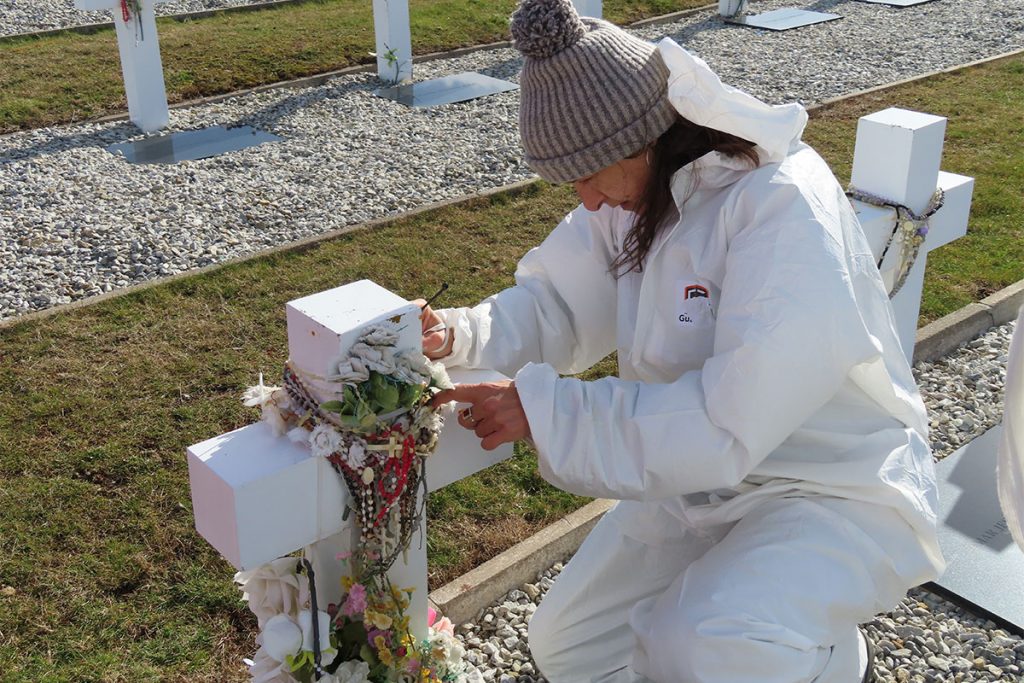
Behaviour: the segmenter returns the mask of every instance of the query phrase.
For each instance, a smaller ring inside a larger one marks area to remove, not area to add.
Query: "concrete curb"
[[[960,345],[983,333],[993,326],[1001,325],[1016,319],[1019,310],[1024,301],[1024,280],[1021,280],[983,299],[979,302],[969,304],[964,307],[926,325],[918,330],[915,347],[914,362],[931,361],[946,355]]]
[[[512,589],[535,581],[537,574],[573,554],[596,523],[613,505],[615,501],[599,499],[584,506],[446,585],[431,592],[429,598],[437,610],[457,624],[472,621],[482,610]]]

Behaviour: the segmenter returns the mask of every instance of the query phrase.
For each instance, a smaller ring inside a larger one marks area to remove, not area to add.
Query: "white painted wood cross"
[[[373,0],[376,57],[378,78],[389,83],[404,83],[412,80],[413,70],[413,60],[411,40],[410,18],[408,0]],[[600,18],[602,11],[602,0],[572,0],[573,4],[581,16]]]
[[[412,80],[412,55],[410,21],[408,0],[373,0],[376,57],[378,78],[387,82],[402,83]]]
[[[314,458],[308,448],[274,435],[265,423],[259,422],[192,446],[187,451],[196,529],[238,570],[251,569],[302,548],[311,547],[320,610],[329,604],[341,602],[340,580],[347,568],[335,555],[350,550],[355,537],[355,516],[341,520],[350,495],[344,483],[325,458]],[[421,348],[419,308],[366,279],[287,303],[289,354],[292,363],[307,376],[326,376],[329,362],[350,347],[365,326],[400,315],[403,328],[398,348]],[[511,443],[490,452],[481,449],[478,437],[449,420],[442,432],[437,449],[427,460],[426,482],[433,491],[513,455]],[[400,557],[388,574],[394,585],[416,587],[409,610],[411,631],[420,639],[427,635],[427,567],[425,529],[413,535],[406,558]],[[449,374],[455,383],[503,380],[499,372],[455,370]]]
[[[122,0],[75,0],[75,7],[82,11],[112,11],[117,38],[130,120],[144,132],[148,133],[156,131],[168,125],[169,116],[155,18],[154,5],[169,0],[141,0],[141,14],[137,18],[133,12],[126,22],[124,15]]]
[[[926,238],[903,286],[892,300],[900,341],[908,361],[912,362],[928,252],[966,235],[974,183],[974,178],[939,171],[947,119],[943,117],[895,108],[890,108],[859,119],[851,182],[852,187],[902,205],[919,214],[925,210],[938,187],[945,192],[944,205],[930,220]],[[877,207],[854,200],[854,205],[877,262],[892,234],[896,213],[894,209]],[[880,267],[886,286],[891,289],[897,275],[902,244],[893,243]]]

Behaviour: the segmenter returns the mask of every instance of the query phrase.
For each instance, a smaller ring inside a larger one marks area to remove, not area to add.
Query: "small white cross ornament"
[[[140,0],[141,11],[137,17],[133,10],[126,22],[121,0],[75,0],[75,8],[87,11],[112,11],[117,38],[130,120],[144,132],[148,133],[156,131],[168,125],[169,116],[155,18],[154,5],[169,0]],[[133,3],[129,2],[127,6],[132,7]]]
[[[319,609],[326,609],[327,603],[341,603],[341,578],[348,568],[336,555],[350,551],[357,535],[355,515],[343,522],[343,514],[350,496],[347,487],[325,458],[315,458],[308,448],[274,435],[262,421],[192,446],[187,451],[196,529],[238,570],[251,569],[308,546],[315,572]],[[289,357],[294,367],[311,377],[327,376],[330,363],[347,350],[367,325],[398,317],[401,328],[399,349],[420,348],[419,308],[371,282],[364,280],[290,302],[287,306]],[[426,483],[434,491],[513,455],[511,443],[487,453],[475,435],[450,419],[441,434],[437,449],[427,460]],[[413,536],[407,554],[397,560],[388,573],[393,586],[415,588],[408,612],[412,634],[420,639],[427,636],[427,568],[425,530],[422,526]],[[455,370],[449,373],[454,382],[484,382],[505,379],[498,372]],[[368,447],[400,453],[403,445],[392,436],[391,443]]]
[[[923,213],[938,188],[944,191],[944,206],[930,219],[928,232],[903,286],[892,299],[900,341],[908,361],[912,362],[928,252],[966,235],[974,182],[973,178],[940,171],[946,118],[895,108],[890,108],[859,119],[851,182],[851,187],[907,207],[917,214]],[[896,216],[895,210],[854,201],[854,206],[877,263],[891,237]],[[903,244],[897,239],[889,249],[880,267],[885,285],[891,289],[897,274]]]

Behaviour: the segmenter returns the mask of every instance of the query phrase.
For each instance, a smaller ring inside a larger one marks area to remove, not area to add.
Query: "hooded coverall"
[[[711,152],[676,172],[671,185],[680,217],[660,232],[640,271],[615,278],[610,270],[634,218],[622,208],[576,209],[517,265],[516,285],[471,308],[437,311],[456,336],[447,365],[494,368],[514,376],[544,478],[565,491],[620,501],[594,529],[541,603],[530,624],[529,644],[541,672],[553,683],[584,681],[858,682],[857,624],[894,605],[910,586],[935,578],[943,566],[935,532],[936,490],[924,407],[898,340],[888,297],[851,205],[823,159],[799,140],[807,116],[799,106],[773,107],[721,84],[705,64],[668,39],[658,45],[671,73],[667,94],[684,117],[756,142],[761,165]],[[587,382],[561,377],[587,368],[616,351],[620,376]]]

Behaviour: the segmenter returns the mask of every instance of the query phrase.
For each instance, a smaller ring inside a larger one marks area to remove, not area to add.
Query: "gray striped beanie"
[[[656,47],[603,20],[579,17],[569,0],[523,0],[511,20],[511,31],[516,48],[525,56],[520,81],[519,131],[526,162],[540,177],[553,182],[567,182],[584,178],[639,152],[668,129],[678,115],[666,96],[668,71]]]

